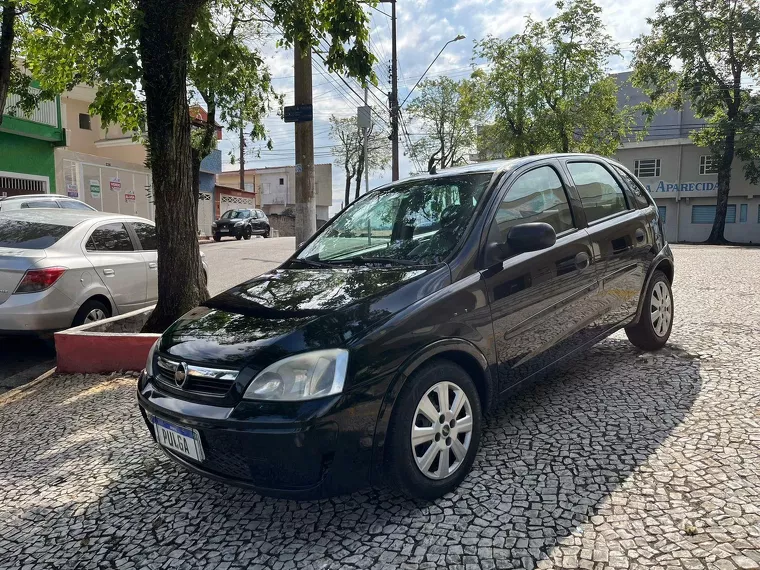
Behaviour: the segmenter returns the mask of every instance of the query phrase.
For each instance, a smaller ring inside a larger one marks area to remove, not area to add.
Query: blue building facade
[[[198,228],[201,233],[207,235],[211,235],[211,224],[215,218],[215,206],[216,201],[215,190],[215,185],[216,175],[222,171],[222,155],[220,150],[216,149],[201,162],[200,177],[200,192],[198,210]]]

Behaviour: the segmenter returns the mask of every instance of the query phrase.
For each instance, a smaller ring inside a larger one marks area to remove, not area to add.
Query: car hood
[[[233,225],[238,222],[243,222],[246,220],[243,218],[236,218],[234,219],[224,219],[216,220],[217,227],[218,226],[222,226]]]
[[[277,269],[233,288],[213,298],[175,322],[163,335],[159,351],[190,362],[233,367],[243,366],[263,350],[281,357],[302,351],[346,346],[374,327],[450,280],[449,268],[445,265],[437,268],[371,268]]]

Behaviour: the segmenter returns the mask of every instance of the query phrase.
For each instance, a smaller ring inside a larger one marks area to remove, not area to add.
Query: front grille
[[[183,384],[179,385],[175,379],[176,372],[182,363],[159,356],[156,363],[156,378],[157,382],[173,389],[209,396],[222,397],[227,394],[235,382],[237,375],[236,371],[203,367],[191,365],[187,365],[187,375]]]

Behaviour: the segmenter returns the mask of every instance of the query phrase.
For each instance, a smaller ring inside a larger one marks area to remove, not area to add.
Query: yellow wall
[[[105,137],[105,132],[101,127],[100,116],[91,116],[91,130],[79,129],[79,114],[89,114],[89,104],[87,101],[77,100],[64,95],[61,99],[62,106],[65,111],[65,126],[67,130],[67,148],[75,152],[81,152],[91,154],[98,154],[94,142]]]

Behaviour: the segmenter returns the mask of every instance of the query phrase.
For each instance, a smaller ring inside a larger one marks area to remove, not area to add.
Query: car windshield
[[[347,208],[311,243],[298,255],[297,260],[332,263],[351,262],[373,262],[426,265],[441,262],[455,250],[473,213],[492,177],[491,171],[446,177],[414,180],[373,191]]]
[[[222,215],[221,219],[239,219],[248,217],[248,210],[228,210]]]
[[[38,249],[46,249],[54,244],[71,230],[73,226],[31,222],[12,219],[1,218],[0,223],[0,247],[9,248]]]

